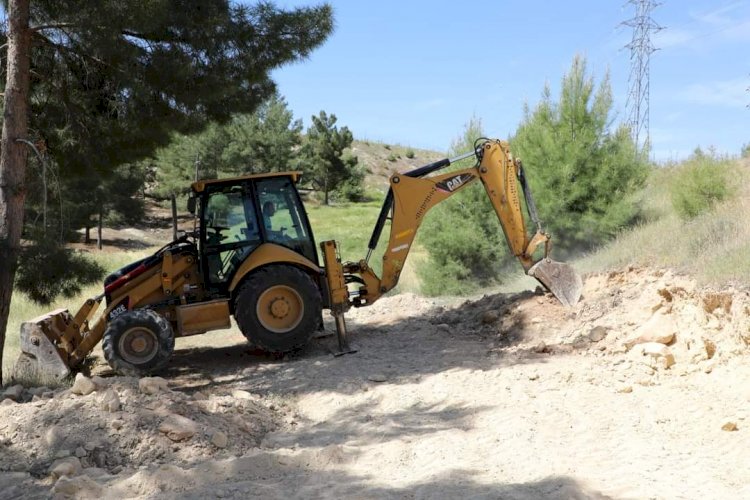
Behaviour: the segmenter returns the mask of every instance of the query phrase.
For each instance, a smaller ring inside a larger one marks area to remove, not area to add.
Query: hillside
[[[391,145],[379,142],[363,140],[355,140],[350,151],[358,158],[359,162],[365,169],[367,173],[365,183],[367,188],[383,191],[387,189],[389,176],[394,173],[407,171],[447,157],[445,153],[420,149],[399,145]]]

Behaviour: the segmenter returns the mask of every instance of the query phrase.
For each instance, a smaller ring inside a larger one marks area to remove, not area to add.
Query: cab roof
[[[197,193],[203,192],[208,185],[221,184],[229,184],[238,183],[245,180],[250,180],[263,178],[282,177],[290,177],[295,184],[298,183],[303,173],[302,171],[288,171],[284,172],[277,172],[256,174],[218,179],[212,179],[200,180],[192,183],[191,186],[192,190]]]

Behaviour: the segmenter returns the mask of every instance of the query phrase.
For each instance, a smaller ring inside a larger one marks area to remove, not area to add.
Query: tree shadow
[[[279,460],[274,455],[263,452],[255,455],[198,467],[187,472],[181,485],[170,484],[154,473],[148,478],[156,482],[163,481],[163,493],[158,497],[165,499],[201,499],[221,491],[223,496],[234,498],[294,499],[353,498],[364,500],[373,499],[443,499],[564,500],[607,500],[612,498],[583,484],[575,478],[557,475],[526,482],[497,482],[489,484],[479,481],[477,472],[472,470],[454,469],[434,475],[429,479],[404,485],[400,477],[393,486],[384,485],[374,476],[354,475],[338,469],[342,461],[348,461],[348,457],[333,453],[326,457],[324,453],[302,453]]]
[[[290,448],[299,444],[309,447],[320,447],[345,444],[349,446],[363,446],[395,440],[402,440],[448,430],[471,430],[476,415],[490,410],[490,406],[474,406],[417,402],[403,409],[385,413],[377,410],[378,401],[370,401],[342,408],[325,420],[312,425],[304,426],[302,430],[291,433],[282,430],[268,434],[264,443],[269,446]]]
[[[102,238],[102,247],[114,248],[125,251],[145,250],[154,247],[154,243],[146,242],[138,239],[124,238]],[[81,248],[88,250],[94,250],[98,244],[93,240],[89,243],[81,243]]]
[[[254,350],[243,340],[234,345],[210,348],[210,332],[206,337],[206,347],[176,350],[168,366],[160,375],[175,380],[175,384],[189,391],[227,386],[239,387],[255,393],[283,392],[293,394],[328,391],[350,394],[377,383],[398,384],[415,382],[422,377],[460,368],[481,371],[494,370],[501,366],[545,363],[554,355],[565,351],[553,349],[519,348],[520,344],[529,340],[531,320],[525,313],[514,309],[518,301],[537,297],[532,291],[511,295],[494,295],[471,301],[456,309],[427,311],[411,316],[380,322],[353,318],[348,321],[351,341],[357,353],[336,357],[337,341],[333,324],[327,323],[325,335],[314,339],[306,348],[281,358]],[[490,322],[485,314],[490,309],[498,317]]]

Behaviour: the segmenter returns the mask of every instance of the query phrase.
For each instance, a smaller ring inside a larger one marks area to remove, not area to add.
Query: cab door
[[[257,194],[258,208],[262,216],[261,228],[264,241],[284,246],[302,255],[318,265],[318,259],[314,239],[305,210],[296,187],[290,177],[272,177],[255,180],[255,187]]]
[[[215,184],[207,187],[207,192],[202,201],[202,212],[201,241],[203,260],[204,277],[210,288],[225,290],[237,269],[250,253],[263,242],[263,234],[259,222],[259,216],[254,199],[253,186],[249,180],[239,184],[227,185]]]

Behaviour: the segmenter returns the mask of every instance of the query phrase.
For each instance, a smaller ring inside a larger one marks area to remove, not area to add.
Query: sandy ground
[[[686,278],[658,270],[631,269],[588,277],[583,301],[574,309],[565,309],[548,296],[531,293],[487,296],[445,306],[411,295],[393,296],[348,316],[357,353],[334,358],[335,337],[318,338],[303,353],[287,359],[269,358],[249,349],[237,332],[183,339],[165,374],[171,390],[151,395],[139,392],[137,380],[109,378],[106,368],[97,369],[107,385],[85,396],[62,392],[38,396],[34,402],[0,404],[0,471],[0,498],[251,498],[507,498],[511,499],[570,498],[750,499],[750,365],[746,362],[750,340],[750,301],[747,290],[701,290]],[[189,439],[174,441],[157,428],[174,413],[194,420],[197,432]],[[81,470],[58,479],[49,466],[80,447]],[[118,394],[122,405],[114,412],[101,409],[107,390]],[[72,430],[57,444],[50,442],[49,425]],[[218,430],[229,438],[223,447],[211,443]],[[110,428],[115,419],[125,421],[125,431]],[[211,340],[220,348],[200,348]]]

